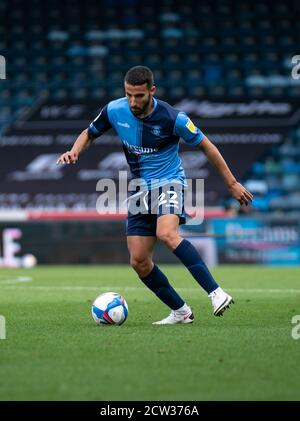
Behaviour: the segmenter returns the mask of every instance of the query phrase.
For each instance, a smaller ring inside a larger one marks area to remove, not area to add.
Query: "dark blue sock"
[[[187,268],[196,280],[201,286],[208,294],[215,290],[218,286],[206,265],[205,264],[200,255],[193,245],[188,241],[184,239],[173,252],[181,261]]]
[[[167,278],[160,270],[155,264],[153,268],[148,275],[144,277],[139,277],[142,281],[149,289],[155,293],[160,300],[173,310],[176,310],[180,308],[184,305],[184,301],[181,298],[169,283]]]

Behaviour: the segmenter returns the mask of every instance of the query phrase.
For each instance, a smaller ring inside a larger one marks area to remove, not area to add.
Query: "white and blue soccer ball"
[[[120,325],[124,323],[127,318],[128,314],[128,306],[123,296],[117,293],[111,292],[107,292],[98,296],[95,300],[92,306],[92,316],[95,322],[99,325]]]

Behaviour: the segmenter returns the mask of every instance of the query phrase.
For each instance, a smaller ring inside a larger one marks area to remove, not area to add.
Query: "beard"
[[[150,94],[146,103],[145,103],[143,107],[139,107],[131,108],[131,110],[133,114],[139,116],[137,115],[141,115],[144,114],[148,107],[150,103],[151,99],[151,95]]]

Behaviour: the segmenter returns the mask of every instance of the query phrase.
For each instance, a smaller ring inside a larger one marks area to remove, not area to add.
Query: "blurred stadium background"
[[[2,237],[1,266],[16,266],[23,263],[22,256],[34,255],[39,263],[128,263],[128,257],[125,240],[125,216],[100,215],[96,212],[97,180],[106,177],[118,178],[118,171],[128,169],[118,140],[112,131],[99,138],[88,153],[82,156],[78,165],[73,167],[58,167],[55,162],[58,155],[70,148],[76,137],[93,119],[106,102],[123,95],[123,77],[129,67],[140,64],[149,66],[154,72],[158,97],[185,111],[219,148],[235,174],[256,196],[251,208],[239,208],[230,199],[222,181],[201,153],[182,144],[181,155],[187,178],[203,178],[205,182],[205,219],[202,225],[181,231],[201,249],[208,264],[230,263],[285,264],[299,265],[300,259],[299,219],[300,213],[300,79],[292,76],[292,57],[300,53],[300,6],[298,1],[218,1],[214,3],[189,0],[182,2],[174,0],[147,1],[127,0],[48,1],[0,0],[0,53],[2,57],[2,78],[0,83],[0,232]],[[161,246],[155,255],[158,262],[174,263],[174,257]]]

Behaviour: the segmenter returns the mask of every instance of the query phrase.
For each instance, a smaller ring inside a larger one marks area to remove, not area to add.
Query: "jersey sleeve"
[[[176,119],[174,127],[174,134],[177,136],[181,137],[184,141],[190,145],[196,146],[197,145],[203,140],[204,135],[199,128],[196,127],[191,120],[186,114],[185,112],[179,112]]]
[[[108,105],[104,106],[98,115],[89,126],[88,128],[88,132],[91,137],[95,138],[101,135],[112,127],[111,123],[110,123],[108,115]]]

